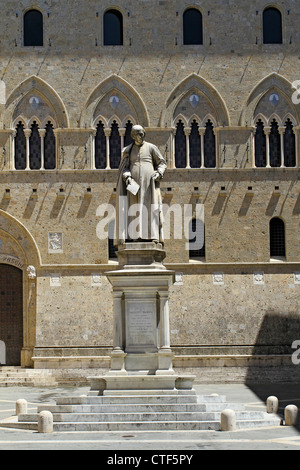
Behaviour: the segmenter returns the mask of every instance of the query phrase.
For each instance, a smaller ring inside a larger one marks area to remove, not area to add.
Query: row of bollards
[[[43,410],[45,411],[41,411],[38,415],[38,432],[41,433],[52,433],[53,431],[53,416],[51,412],[49,411]],[[23,414],[27,414],[27,401],[23,399],[19,399],[16,403],[16,415]]]
[[[236,431],[236,415],[234,411],[235,410],[227,409],[221,412],[221,431]],[[298,407],[295,405],[289,405],[285,407],[284,414],[284,426],[294,426],[298,424]],[[269,396],[266,402],[267,408],[267,413],[274,414],[278,413],[279,403],[278,398],[274,396]]]

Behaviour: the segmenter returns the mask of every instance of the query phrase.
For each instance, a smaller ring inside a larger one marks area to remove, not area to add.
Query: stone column
[[[24,129],[24,133],[26,138],[26,170],[30,170],[30,160],[29,162],[30,153],[29,140],[31,133],[31,129]]]
[[[285,166],[284,161],[284,139],[285,127],[280,127],[278,128],[280,136],[281,154],[281,163],[280,167],[283,168]]]
[[[198,131],[199,131],[200,138],[201,152],[201,163],[200,168],[205,168],[205,162],[204,145],[204,137],[206,129],[204,126],[204,128],[200,127],[202,128],[199,127]]]
[[[46,134],[46,130],[44,129],[38,129],[39,134],[41,139],[41,170],[44,170],[44,138]]]
[[[96,169],[95,160],[95,139],[97,131],[96,129],[92,129],[91,133],[90,134],[90,140],[91,156],[91,160],[90,167],[93,171],[94,170]]]
[[[186,138],[186,168],[190,168],[190,148],[189,137],[191,132],[191,128],[189,127],[185,128],[184,127],[184,131]]]
[[[124,147],[124,139],[126,131],[126,128],[120,128],[119,129],[118,128],[119,134],[121,138],[121,151]]]
[[[266,168],[270,168],[270,137],[271,127],[267,126],[264,129],[266,137]]]
[[[168,296],[168,292],[161,292],[159,293],[160,303],[160,349],[170,349],[170,342],[169,321],[169,311]]]
[[[106,139],[106,169],[110,169],[110,159],[109,144],[109,140],[111,133],[111,128],[105,128],[104,131]]]
[[[114,316],[114,334],[113,345],[114,351],[119,351],[123,350],[124,344],[123,322],[122,307],[122,295],[123,295],[122,291],[114,291],[113,294]]]

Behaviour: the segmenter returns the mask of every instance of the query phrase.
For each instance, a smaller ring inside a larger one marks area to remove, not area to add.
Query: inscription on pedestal
[[[138,301],[127,301],[126,308],[126,349],[141,349],[141,346],[150,347],[156,347],[155,336],[155,301],[146,301],[140,300]]]

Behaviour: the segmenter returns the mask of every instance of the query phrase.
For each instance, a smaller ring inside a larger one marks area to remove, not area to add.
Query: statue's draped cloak
[[[116,195],[117,195],[116,205],[115,244],[117,245],[123,243],[127,240],[156,240],[163,243],[162,218],[162,203],[159,182],[152,179],[157,170],[162,177],[166,169],[166,162],[156,146],[145,141],[141,146],[131,144],[123,149],[119,171]],[[130,175],[140,186],[139,192],[135,195],[126,190],[126,180]],[[138,236],[134,235],[138,232]]]

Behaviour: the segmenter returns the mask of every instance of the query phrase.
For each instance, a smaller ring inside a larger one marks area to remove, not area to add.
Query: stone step
[[[104,404],[66,405],[57,405],[47,404],[39,405],[37,409],[38,413],[42,411],[47,410],[53,413],[108,413],[110,412],[117,413],[139,412],[137,413],[152,412],[186,412],[220,412],[228,407],[236,411],[243,411],[245,407],[243,404],[229,403],[212,403],[194,404],[196,403],[188,404],[165,404]]]
[[[59,405],[92,404],[119,404],[123,405],[128,404],[173,404],[181,403],[192,404],[196,404],[197,400],[196,395],[166,395],[162,396],[150,395],[137,396],[123,395],[118,396],[97,396],[93,397],[89,396],[79,397],[61,397],[56,399],[56,403]]]
[[[124,422],[142,422],[155,421],[159,422],[180,421],[195,421],[199,422],[206,421],[220,421],[221,416],[221,412],[187,412],[183,411],[175,412],[151,412],[140,412],[104,413],[53,413],[53,421],[56,422]],[[236,412],[236,417],[237,421],[242,420],[263,420],[265,417],[264,412],[258,411],[245,411],[243,412]],[[28,421],[29,422],[38,420],[38,414],[25,414],[18,417],[20,422]]]

